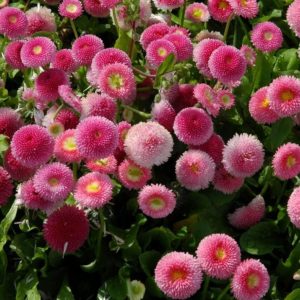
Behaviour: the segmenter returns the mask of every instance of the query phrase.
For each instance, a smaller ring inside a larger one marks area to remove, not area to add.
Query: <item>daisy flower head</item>
[[[10,197],[12,196],[14,187],[11,180],[9,173],[2,167],[0,165],[0,206],[5,205]]]
[[[188,5],[185,12],[185,18],[195,23],[199,23],[206,22],[210,19],[210,16],[207,5],[203,4],[205,3],[199,3],[195,2],[193,3]]]
[[[126,121],[121,121],[121,122],[117,124],[118,128],[119,140],[118,144],[118,148],[121,150],[124,150],[124,145],[125,139],[129,129],[131,128],[131,124]]]
[[[89,14],[94,17],[99,18],[104,18],[108,16],[109,14],[109,8],[105,7],[101,1],[97,0],[83,0],[83,2],[84,10]]]
[[[105,158],[89,160],[86,162],[86,166],[90,171],[94,172],[98,172],[106,174],[114,174],[117,169],[117,161],[114,155],[111,155]]]
[[[257,0],[228,0],[229,3],[233,9],[233,10],[235,14],[244,18],[251,19],[257,16],[259,9],[258,5]]]
[[[176,115],[176,113],[174,109],[170,103],[166,100],[162,100],[159,102],[157,102],[153,105],[151,113],[152,115],[152,119],[157,122],[163,126],[168,130],[171,132],[173,130],[173,126]]]
[[[294,0],[289,6],[287,12],[286,17],[288,24],[297,37],[300,37],[300,15],[299,11],[300,7],[300,0]]]
[[[2,134],[10,138],[12,138],[12,137],[17,130],[23,126],[23,122],[21,118],[21,115],[10,107],[1,107],[0,110],[0,134]]]
[[[256,53],[254,49],[246,45],[242,45],[242,47],[240,49],[241,53],[243,54],[246,60],[248,66],[253,67],[255,65],[256,59]]]
[[[154,41],[162,38],[167,34],[169,33],[170,29],[170,28],[167,24],[163,23],[160,22],[152,25],[146,28],[142,33],[140,38],[140,42],[143,49],[146,50],[150,43]]]
[[[165,11],[169,11],[180,7],[184,4],[184,0],[153,0],[154,4],[158,10],[159,9]]]
[[[59,50],[55,53],[51,63],[51,67],[57,69],[59,69],[67,73],[70,73],[76,71],[77,67],[77,63],[74,58],[70,49],[63,49]]]
[[[298,187],[296,188],[295,188],[289,198],[287,205],[287,212],[291,222],[295,227],[299,229],[300,227],[300,188]]]
[[[83,12],[83,10],[81,2],[78,0],[63,0],[60,4],[58,10],[60,15],[62,16],[73,20],[81,16]]]
[[[213,19],[222,23],[226,23],[233,12],[233,10],[228,0],[208,0],[208,9],[210,14]]]
[[[221,89],[216,92],[217,101],[223,109],[227,110],[233,107],[235,103],[235,95],[229,90],[225,89]]]
[[[25,43],[25,41],[19,40],[11,42],[6,46],[5,50],[4,55],[6,63],[12,68],[15,69],[24,69],[25,67],[21,59],[21,50],[23,46]]]

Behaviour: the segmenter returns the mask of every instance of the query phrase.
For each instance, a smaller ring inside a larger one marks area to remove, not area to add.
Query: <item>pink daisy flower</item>
[[[82,110],[82,104],[80,98],[76,95],[75,94],[73,90],[68,84],[63,84],[65,85],[61,85],[58,87],[58,91],[59,95],[62,99],[65,102],[75,110],[80,113]]]
[[[228,0],[208,0],[208,9],[211,16],[214,20],[224,23],[226,23],[230,15],[232,15],[233,11],[233,10]]]
[[[161,63],[166,59],[166,57],[172,53],[177,59],[177,53],[176,48],[173,43],[163,38],[164,39],[159,39],[155,40],[148,45],[146,52],[146,59],[152,68],[158,68]]]
[[[124,145],[125,139],[129,129],[131,128],[131,124],[125,121],[121,121],[121,122],[117,124],[118,128],[118,133],[119,137],[118,148],[122,150],[124,150]]]
[[[172,43],[175,47],[177,56],[177,61],[179,62],[183,61],[188,60],[192,58],[193,52],[193,45],[190,39],[190,38],[185,35],[176,33],[171,33],[173,34],[167,34],[163,39],[167,40]],[[149,49],[148,47],[147,50]]]
[[[240,249],[237,243],[233,238],[228,235],[224,234],[220,234],[212,234],[208,236],[201,240],[196,251],[197,257],[203,271],[209,276],[219,279],[227,279],[232,276],[235,270],[240,263],[241,257]]]
[[[144,188],[139,192],[138,199],[138,204],[143,213],[148,216],[152,218],[163,218],[167,216],[173,212],[175,208],[176,204],[176,197],[173,191],[169,189],[165,186],[160,184],[153,184],[142,187]]]
[[[246,299],[257,300],[262,299],[268,291],[270,284],[270,278],[268,272],[266,268],[259,260],[251,259],[246,259],[240,263],[236,270],[235,270],[231,285],[231,289],[234,296],[237,300],[242,300]]]
[[[81,157],[78,150],[75,139],[75,129],[68,129],[58,136],[55,141],[54,152],[54,154],[58,161],[65,163],[75,162],[79,162],[81,159]]]
[[[171,132],[173,130],[173,126],[176,115],[176,113],[171,104],[166,100],[162,100],[159,102],[157,102],[153,105],[151,113],[152,115],[152,119],[157,122],[163,126],[169,131]]]
[[[179,183],[184,187],[189,190],[195,191],[208,188],[209,184],[213,180],[215,172],[215,164],[212,158],[206,153],[202,151],[198,150],[188,150],[182,154],[180,158],[176,161],[176,165],[175,169],[176,177]]]
[[[54,56],[56,50],[56,46],[55,45],[49,38],[45,37],[35,37],[25,43],[22,48],[20,53],[21,55],[21,59],[23,63],[26,67],[30,67],[34,68],[44,66],[50,63],[52,60]]]
[[[11,108],[9,107],[1,107],[0,110],[0,134],[4,135],[10,138],[12,138],[12,137],[17,130],[23,126],[23,122],[21,118],[21,115]]]
[[[221,106],[222,108],[226,110],[231,108],[234,106],[235,102],[235,98],[234,94],[230,91],[225,89],[220,89],[222,90],[218,90],[217,93],[216,98],[217,96],[217,101]]]
[[[111,181],[108,175],[96,172],[92,172],[85,175],[80,178],[77,183],[75,189],[74,198],[81,206],[85,207],[94,208],[98,208],[102,207],[109,202],[112,198],[112,192],[113,186]]]
[[[257,16],[259,9],[258,4],[256,0],[228,0],[229,3],[233,9],[235,14],[239,16],[241,16],[248,19],[251,19]]]
[[[170,29],[168,25],[164,23],[156,23],[158,24],[154,24],[146,28],[142,33],[140,38],[140,42],[142,46],[143,49],[146,50],[150,43],[154,41],[162,38],[167,34],[168,34]]]
[[[233,213],[228,215],[228,219],[230,224],[234,227],[240,229],[245,229],[250,227],[258,223],[263,217],[265,213],[265,203],[264,198],[260,195],[258,195],[247,205],[236,209]]]
[[[280,28],[273,23],[271,22],[261,22],[263,23],[258,23],[253,29],[251,33],[251,40],[254,46],[258,49],[264,52],[271,52],[277,50],[281,47],[283,40],[283,36]]]
[[[25,13],[20,10],[20,9],[13,7],[5,7],[1,9],[0,10],[0,34],[2,34],[6,36],[11,39],[20,37],[25,35],[27,30],[28,22]]]
[[[33,178],[34,187],[37,193],[43,198],[48,201],[57,202],[66,199],[73,190],[74,186],[73,174],[71,169],[65,165],[58,162],[47,164],[39,169],[36,173]]]
[[[211,77],[212,75],[208,66],[209,59],[212,53],[218,48],[224,45],[223,41],[216,39],[207,38],[202,40],[198,43],[194,49],[193,54],[193,59],[196,64],[196,65],[199,70],[204,76]]]
[[[169,26],[169,33],[172,34],[174,33],[187,36],[188,38],[190,35],[190,34],[189,30],[183,27],[178,26],[176,25],[172,25],[174,26]]]
[[[16,131],[12,138],[11,145],[12,154],[16,159],[19,163],[26,167],[30,168],[34,168],[39,166],[45,163],[49,160],[53,153],[54,145],[54,141],[46,129],[40,126],[36,125],[26,125]]]
[[[0,206],[5,205],[10,197],[12,196],[13,192],[13,185],[11,181],[10,175],[8,173],[4,168],[0,166]]]
[[[300,110],[300,81],[298,78],[291,76],[281,76],[273,80],[269,87],[267,96],[270,101],[270,108],[281,117],[291,116],[297,114]]]
[[[249,103],[249,111],[251,116],[257,123],[262,124],[270,124],[276,122],[279,118],[279,116],[270,107],[270,101],[268,98],[268,87],[262,87],[252,95],[250,100]]]
[[[232,46],[226,46],[221,46],[216,49],[211,55],[208,63],[209,69],[213,77],[220,81],[224,84],[232,84],[240,80],[246,71],[247,64],[245,59],[241,52],[236,48]]]
[[[210,15],[208,9],[208,7],[204,4],[195,2],[187,6],[185,13],[185,18],[195,23],[199,23],[206,22],[210,19]]]
[[[109,8],[105,7],[99,0],[83,0],[83,2],[84,10],[89,14],[94,17],[99,18],[104,18],[108,16],[109,14]]]
[[[41,102],[46,104],[59,98],[58,87],[61,85],[65,85],[69,83],[66,73],[61,70],[57,69],[49,69],[39,74],[35,81],[35,89],[37,97],[39,98]]]
[[[129,67],[124,64],[120,63],[112,63],[114,64],[109,64],[104,67],[101,71],[98,78],[98,86],[102,93],[106,94],[112,98],[121,100],[124,104],[129,104],[135,99],[136,95],[136,85],[134,75],[132,71]]]
[[[22,100],[27,101],[35,101],[36,96],[35,92],[33,88],[24,88],[24,89],[21,95]]]
[[[221,192],[225,194],[231,194],[237,191],[243,186],[244,182],[244,178],[236,177],[232,176],[231,174],[227,172],[223,165],[222,165],[216,170],[215,175],[213,181],[213,185],[216,190]]]
[[[273,166],[275,176],[276,176],[282,180],[287,180],[292,178],[296,176],[300,173],[300,147],[298,144],[292,143],[288,143],[279,147],[276,152],[273,158],[272,164]]]
[[[227,143],[224,148],[223,153],[223,163],[226,170],[232,175],[236,177],[248,177],[252,176],[262,167],[264,160],[264,151],[262,143],[254,136],[244,133],[242,134],[235,134]]]
[[[106,95],[101,95],[94,93],[90,93],[83,99],[82,104],[82,116],[84,117],[95,116],[101,116],[106,118],[110,120],[114,120],[116,115],[117,110],[117,106],[115,101],[113,99]]]
[[[61,253],[70,253],[74,252],[83,245],[89,234],[89,223],[84,211],[80,209],[75,206],[64,206],[50,215],[44,224],[43,229],[44,237],[50,247],[54,250]]]
[[[186,108],[180,111],[177,115],[175,119],[173,128],[176,135],[178,139],[184,143],[192,145],[198,145],[206,142],[211,136],[213,132],[213,124],[211,119],[206,113],[203,109],[192,107],[194,108]]]
[[[84,158],[89,159],[98,159],[105,158],[113,153],[117,146],[118,142],[118,132],[116,127],[114,123],[107,119],[103,117],[95,116],[97,117],[88,117],[79,123],[76,129],[75,135],[75,139],[79,152]]]
[[[157,123],[148,121],[150,122],[141,122],[135,125],[130,128],[125,139],[125,151],[131,160],[143,167],[149,168],[155,165],[160,165],[167,161],[171,155],[173,147],[173,140],[171,135],[164,127]]]
[[[216,164],[217,165],[221,163],[222,161],[224,145],[224,142],[221,136],[215,133],[213,133],[209,139],[203,144],[195,146],[190,146],[191,149],[194,149],[203,151],[210,155]]]
[[[58,10],[60,15],[62,16],[73,20],[77,18],[82,15],[83,11],[82,5],[80,1],[78,0],[63,0],[59,6]]]
[[[287,205],[287,212],[290,219],[290,220],[294,226],[299,229],[300,227],[300,188],[298,187],[296,188],[295,188],[289,198]]]
[[[11,68],[16,69],[24,69],[25,67],[21,59],[21,50],[25,42],[20,40],[11,42],[6,46],[4,54],[5,60],[6,62]]]
[[[287,12],[286,17],[288,24],[295,34],[299,37],[300,37],[300,15],[299,11],[300,7],[300,0],[294,0],[289,6]]]
[[[86,166],[90,171],[94,172],[98,172],[106,174],[114,174],[117,169],[117,161],[113,154],[107,157],[108,158],[90,160],[86,162]]]
[[[145,186],[148,181],[152,178],[151,169],[141,167],[128,159],[124,159],[120,165],[118,167],[118,177],[121,183],[128,189],[140,189]]]
[[[71,110],[67,108],[63,108],[65,109],[60,110],[58,114],[56,115],[55,120],[56,122],[60,122],[63,126],[65,130],[72,129],[76,128],[79,123],[79,117]]]
[[[242,47],[240,49],[241,53],[243,54],[246,60],[248,66],[253,67],[255,65],[256,59],[256,53],[254,49],[246,45],[242,45]]]
[[[182,6],[184,2],[184,0],[153,0],[154,4],[156,7],[156,8],[164,11],[168,10],[172,10],[178,8]]]
[[[76,71],[77,67],[77,63],[75,61],[73,57],[72,52],[70,49],[61,49],[55,53],[53,58],[52,61],[52,65],[51,63],[52,68],[59,69],[67,73],[70,73]]]
[[[50,133],[52,137],[56,138],[57,137],[64,132],[64,128],[62,124],[59,122],[53,122],[47,126],[47,129],[49,133]]]
[[[38,32],[42,31],[47,32],[55,32],[57,29],[56,24],[55,17],[51,10],[50,9],[46,7],[36,6],[26,11],[26,15],[28,22],[27,35],[30,36],[35,33]]]
[[[17,181],[23,181],[27,180],[34,175],[34,174],[36,170],[35,168],[31,168],[25,167],[17,161],[13,155],[12,154],[11,149],[8,149],[5,154],[3,160],[3,165],[5,169],[9,174],[11,178]]]
[[[201,268],[196,258],[191,255],[187,253],[179,252],[174,251],[167,254],[162,257],[158,262],[155,269],[155,281],[157,285],[166,295],[172,299],[188,299],[193,295],[200,289],[202,281],[202,273]]]
[[[205,39],[216,39],[222,41],[223,41],[224,37],[223,36],[220,32],[204,30],[201,30],[196,36],[194,40],[199,43],[201,41]]]
[[[96,54],[100,51],[104,49],[104,45],[102,39],[94,35],[90,34],[86,34],[86,35],[81,36],[75,40],[72,46],[72,51],[74,59],[76,60],[79,65],[84,65],[88,66],[91,65],[93,59]]]

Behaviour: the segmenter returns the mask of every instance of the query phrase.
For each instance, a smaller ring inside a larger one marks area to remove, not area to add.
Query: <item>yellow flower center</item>
[[[296,163],[296,161],[295,157],[294,157],[291,155],[290,154],[287,158],[286,162],[286,166],[289,168],[293,167]]]
[[[163,199],[159,198],[154,198],[150,200],[150,207],[155,210],[160,210],[164,208],[165,206],[165,201],[164,203]]]
[[[200,170],[200,168],[198,164],[196,163],[192,163],[190,166],[190,170],[194,173],[198,173]]]
[[[264,33],[264,36],[265,40],[270,41],[273,39],[273,33],[271,32],[268,32]]]
[[[75,139],[74,137],[67,137],[64,141],[62,146],[65,151],[75,151],[77,148],[76,144]]]
[[[263,100],[261,104],[261,107],[264,108],[268,108],[270,104],[270,100],[267,98],[263,99]]]
[[[49,185],[53,187],[58,185],[59,184],[59,180],[56,178],[50,178],[48,181]]]
[[[98,159],[94,161],[95,164],[101,166],[106,166],[108,163],[108,159],[106,158],[102,159]]]
[[[198,8],[194,9],[194,10],[192,14],[195,19],[201,19],[202,15],[203,15],[203,11],[199,8]]]
[[[248,3],[248,1],[246,0],[241,0],[240,2],[242,7],[247,7]]]
[[[216,259],[220,261],[224,260],[226,257],[226,253],[224,249],[220,247],[219,246],[216,250],[215,255]]]
[[[100,181],[96,181],[92,182],[86,186],[86,191],[89,193],[97,193],[101,190],[101,186],[99,182]]]
[[[183,280],[185,279],[187,275],[185,271],[178,269],[176,269],[171,272],[171,276],[170,276],[172,281]]]
[[[281,100],[284,102],[292,100],[294,97],[294,95],[292,91],[288,90],[284,91],[283,91],[280,96],[281,96]]]
[[[164,57],[167,55],[167,52],[165,48],[159,47],[161,48],[158,48],[157,52],[159,56]]]
[[[222,0],[222,1],[219,2],[218,7],[220,9],[224,10],[228,8],[228,4],[227,1]]]
[[[8,20],[11,24],[15,24],[17,21],[17,17],[14,15],[13,15],[9,17]]]
[[[38,46],[33,47],[33,52],[36,56],[37,55],[41,54],[43,49],[42,48],[40,45],[36,45]]]
[[[250,289],[252,289],[256,288],[259,284],[259,277],[257,275],[253,274],[252,274],[250,275],[249,275],[247,280],[247,284]]]
[[[134,182],[137,182],[140,178],[142,175],[142,171],[138,167],[131,166],[128,170],[127,175],[129,179],[130,180]]]
[[[69,4],[66,6],[66,10],[71,13],[75,13],[78,9],[76,5],[74,4]]]
[[[109,83],[111,87],[115,89],[119,89],[123,87],[124,85],[124,80],[122,76],[120,74],[116,73],[117,74],[112,74],[109,78]]]

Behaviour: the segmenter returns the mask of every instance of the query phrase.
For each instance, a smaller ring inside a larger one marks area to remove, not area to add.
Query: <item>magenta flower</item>
[[[63,0],[59,6],[59,8],[58,10],[60,15],[62,16],[73,20],[81,16],[83,12],[83,10],[81,2],[78,0]]]
[[[300,227],[300,188],[298,187],[296,188],[295,188],[289,198],[287,205],[287,212],[291,222],[295,227],[299,229]]]
[[[2,134],[10,138],[12,138],[12,137],[17,130],[23,126],[23,122],[21,118],[21,115],[11,108],[9,107],[1,107],[0,110],[0,134]]]
[[[258,4],[256,0],[228,0],[229,3],[233,9],[235,14],[239,16],[241,16],[248,19],[251,19],[257,16],[259,9]]]
[[[77,64],[73,57],[72,52],[70,49],[61,49],[55,53],[53,58],[52,61],[52,68],[59,69],[67,73],[70,73],[76,71],[77,67]]]
[[[116,172],[117,168],[117,161],[113,154],[107,157],[108,158],[96,159],[90,160],[86,162],[86,166],[89,170],[93,172],[97,172],[107,174],[113,174]]]
[[[118,128],[118,132],[119,138],[118,147],[120,150],[124,150],[124,145],[125,139],[127,135],[128,131],[131,127],[131,124],[125,121],[121,121],[121,122],[117,124]]]
[[[217,101],[221,106],[222,108],[226,110],[231,108],[234,106],[235,102],[235,95],[230,91],[225,89],[221,89],[217,91]]]
[[[58,87],[58,91],[59,95],[62,99],[65,102],[70,106],[76,111],[80,113],[82,110],[82,104],[80,99],[75,93],[71,87],[67,84],[63,84],[65,85],[61,85]]]
[[[289,6],[287,12],[286,17],[288,24],[293,31],[297,36],[298,37],[300,37],[300,16],[299,12],[300,6],[300,0],[294,0]]]
[[[246,45],[242,45],[242,47],[240,49],[241,53],[243,54],[246,60],[248,66],[253,67],[255,65],[256,59],[256,53],[254,49]]]
[[[83,2],[84,10],[89,14],[94,17],[99,18],[103,18],[108,16],[109,14],[109,8],[105,7],[100,1],[96,0],[83,0]]]
[[[166,100],[162,100],[159,102],[157,102],[153,105],[151,113],[152,115],[152,119],[157,122],[163,126],[169,131],[171,132],[173,130],[173,126],[176,115],[176,113],[171,104]]]
[[[208,0],[208,9],[211,16],[214,20],[224,23],[226,23],[229,17],[233,12],[233,10],[228,0]]]
[[[0,165],[0,206],[5,205],[10,197],[12,196],[14,187],[11,180],[10,176],[6,170],[2,167]]]
[[[14,41],[9,43],[6,47],[5,49],[4,56],[7,63],[11,68],[16,69],[24,69],[25,67],[21,59],[21,50],[25,42],[21,40],[17,40],[19,41]]]
[[[150,26],[143,31],[140,38],[140,42],[144,50],[146,50],[150,43],[154,41],[162,38],[167,34],[168,34],[170,29],[168,25],[164,23],[158,23]]]
[[[58,114],[56,115],[55,120],[55,121],[60,122],[63,126],[65,130],[72,129],[76,128],[76,127],[79,123],[79,117],[71,110],[67,108],[63,108],[65,109],[60,110]]]
[[[203,3],[199,3],[195,2],[193,3],[188,5],[185,12],[185,18],[195,23],[199,23],[206,22],[210,19],[210,15],[208,9],[208,7]]]

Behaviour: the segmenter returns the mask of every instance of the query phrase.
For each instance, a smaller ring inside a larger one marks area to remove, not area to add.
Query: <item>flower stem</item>
[[[104,231],[105,223],[104,216],[102,208],[100,208],[99,211],[99,220],[100,224],[98,240],[97,239],[96,255],[96,259],[98,263],[101,254],[101,250],[102,240],[104,235]]]
[[[228,19],[226,25],[224,32],[223,39],[225,43],[228,35],[228,34],[231,22],[233,18],[234,14],[231,14]]]
[[[145,113],[138,110],[132,107],[127,105],[121,104],[122,107],[131,111],[146,119],[151,118],[151,114]]]
[[[78,35],[74,21],[71,19],[70,18],[70,23],[75,37],[77,40],[78,36]]]
[[[114,8],[113,7],[112,12],[113,22],[115,25],[118,35],[119,37],[120,29],[117,18],[116,9]]]
[[[73,173],[73,177],[75,181],[77,179],[78,165],[78,164],[74,162],[72,165]]]
[[[204,286],[201,298],[201,300],[205,300],[207,299],[206,294],[207,296],[208,286],[209,288],[210,277],[206,276],[204,282]]]
[[[218,296],[217,300],[220,300],[226,295],[230,288],[230,282],[223,290],[219,296]]]
[[[181,17],[180,24],[182,28],[183,26],[185,17],[185,13],[186,9],[187,0],[184,0],[183,6],[182,9]]]
[[[144,72],[133,66],[132,67],[133,71],[137,73],[146,77],[156,78],[155,77],[157,76],[155,75],[149,74]]]
[[[128,54],[132,62],[133,60],[134,49],[135,35],[135,22],[134,20],[132,27],[132,34],[130,43],[129,52]]]

